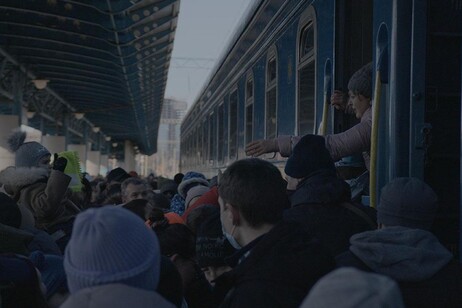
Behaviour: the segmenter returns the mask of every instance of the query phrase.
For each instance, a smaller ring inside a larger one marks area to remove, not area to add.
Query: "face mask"
[[[226,232],[223,226],[222,227],[222,231],[223,235],[224,235],[231,245],[233,247],[238,250],[242,248],[242,247],[235,239],[232,235]]]

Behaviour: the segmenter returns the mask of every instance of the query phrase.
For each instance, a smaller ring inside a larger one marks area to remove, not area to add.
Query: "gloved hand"
[[[67,159],[63,157],[58,157],[58,155],[59,154],[55,153],[52,167],[53,170],[57,170],[63,172],[64,172],[65,169],[67,164]]]
[[[276,138],[272,139],[264,139],[258,140],[251,142],[247,145],[245,149],[246,155],[256,157],[266,153],[277,152],[279,152],[279,146]]]

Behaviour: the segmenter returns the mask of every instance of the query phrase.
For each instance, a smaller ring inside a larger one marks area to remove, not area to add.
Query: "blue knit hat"
[[[301,138],[294,148],[291,155],[286,163],[285,169],[285,173],[291,177],[300,179],[307,177],[314,172],[320,170],[330,170],[335,173],[335,166],[330,154],[325,146],[325,141],[324,137],[315,135],[308,134]]]
[[[160,250],[157,237],[152,231],[146,228],[142,220],[134,214],[127,210],[119,207],[104,207],[96,209],[89,209],[76,216],[71,238],[65,252],[64,266],[67,276],[68,286],[71,294],[88,287],[114,283],[119,283],[138,288],[153,291],[157,288],[160,270]]]
[[[377,221],[387,226],[400,226],[428,230],[431,228],[434,219],[438,208],[437,201],[437,196],[431,187],[417,178],[402,177],[394,179],[382,188],[381,193],[380,202],[377,209]]]
[[[10,149],[15,155],[15,167],[37,167],[40,159],[48,155],[51,155],[49,151],[44,146],[37,142],[24,142],[26,138],[26,132],[22,131],[16,131],[9,136],[7,141]]]
[[[193,187],[199,185],[203,185],[209,188],[209,184],[204,175],[200,173],[192,171],[186,173],[178,187],[178,194],[184,199],[186,198],[188,190]]]

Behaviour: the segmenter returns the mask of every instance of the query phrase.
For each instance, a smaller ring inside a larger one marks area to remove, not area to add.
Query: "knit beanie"
[[[178,187],[178,193],[181,197],[185,199],[188,191],[191,188],[200,184],[205,186],[209,188],[209,184],[204,175],[200,173],[192,171],[190,171],[185,174],[181,182]]]
[[[191,200],[197,197],[199,197],[210,190],[210,188],[206,186],[200,185],[193,187],[192,188],[188,190],[187,195],[185,199],[185,207],[191,206],[193,204],[190,204]]]
[[[22,131],[15,131],[8,137],[7,141],[10,149],[15,155],[15,167],[38,167],[39,160],[47,155],[51,155],[49,151],[45,147],[39,143],[34,141],[30,142],[24,142],[26,138],[26,132]]]
[[[107,183],[112,183],[110,182],[114,181],[122,183],[125,179],[130,178],[130,175],[122,168],[119,167],[112,170],[106,175]]]
[[[418,178],[412,178],[404,177],[402,178],[396,178],[382,188],[380,200],[377,210],[377,221],[387,226],[400,226],[428,230],[431,228],[434,219],[438,208],[437,201],[437,196],[432,188]]]
[[[69,290],[71,294],[85,288],[106,284],[119,283],[138,288],[153,291],[157,288],[160,270],[160,250],[158,241],[155,233],[148,229],[137,216],[123,207],[107,207],[89,209],[77,215],[74,224],[71,238],[65,250],[64,268],[66,272]]]
[[[335,171],[335,165],[328,151],[325,146],[325,141],[324,137],[315,135],[308,134],[301,138],[294,148],[291,155],[286,162],[285,173],[291,177],[300,179],[307,177],[314,172],[325,169]]]
[[[219,211],[217,209],[217,213],[213,214],[198,227],[196,241],[196,256],[198,263],[201,268],[212,266],[217,267],[226,265],[225,258],[232,255],[235,250],[226,239],[222,232],[222,228]]]
[[[405,308],[398,284],[388,277],[372,273],[363,272],[354,268],[345,267],[336,270],[328,274],[319,280],[313,287],[299,308],[328,308],[332,307],[345,308],[366,308],[370,307],[393,308]]]
[[[372,98],[372,61],[362,67],[357,71],[353,74],[348,83],[348,89],[352,92],[356,94],[360,94],[367,98]]]

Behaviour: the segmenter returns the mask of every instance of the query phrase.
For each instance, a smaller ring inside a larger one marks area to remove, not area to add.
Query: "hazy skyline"
[[[186,101],[190,107],[208,79],[209,75],[222,54],[240,21],[246,15],[249,4],[255,0],[181,0],[179,19],[176,31],[166,90],[165,97]]]

